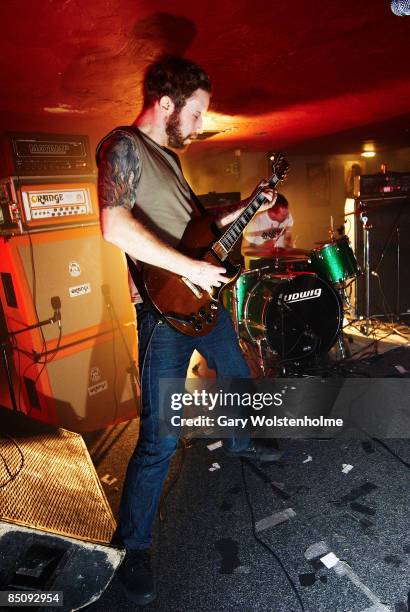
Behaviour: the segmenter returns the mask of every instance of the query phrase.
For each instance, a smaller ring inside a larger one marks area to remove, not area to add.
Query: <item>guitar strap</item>
[[[125,254],[129,271],[132,279],[134,283],[140,294],[141,294],[141,289],[140,274],[134,261],[126,252]]]

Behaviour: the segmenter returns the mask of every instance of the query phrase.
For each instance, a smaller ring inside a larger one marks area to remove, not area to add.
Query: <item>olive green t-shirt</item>
[[[124,156],[124,168],[128,164],[127,155],[132,145],[132,156],[129,156],[132,164],[132,169],[128,169],[129,184],[126,192],[116,204],[127,207],[134,216],[161,239],[172,246],[177,247],[188,223],[197,210],[197,205],[192,202],[193,195],[183,174],[178,156],[167,148],[159,145],[135,126],[117,128],[108,134],[97,147],[97,165],[100,166],[102,160],[109,160],[114,149],[118,157],[119,148]],[[103,173],[99,172],[98,186],[100,206],[110,206],[114,203],[107,201],[111,190],[105,187],[106,178]],[[133,302],[141,301],[135,286],[131,281],[130,286]],[[131,258],[137,264],[136,259]]]

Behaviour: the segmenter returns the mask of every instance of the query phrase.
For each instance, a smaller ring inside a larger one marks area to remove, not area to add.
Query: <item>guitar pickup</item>
[[[195,296],[199,299],[203,297],[203,294],[199,288],[193,283],[188,279],[184,277],[181,277],[182,280]]]
[[[221,261],[224,261],[227,257],[228,253],[222,245],[217,241],[212,247],[212,251],[216,254]]]

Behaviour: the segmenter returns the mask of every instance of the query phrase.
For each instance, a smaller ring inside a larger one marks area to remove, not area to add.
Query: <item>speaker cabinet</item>
[[[0,238],[0,296],[9,331],[15,331],[36,322],[54,316],[51,298],[58,297],[61,303],[61,316],[64,340],[73,340],[78,333],[82,337],[111,329],[111,311],[108,304],[115,310],[115,316],[122,322],[134,321],[133,307],[130,302],[125,261],[120,251],[102,238],[99,225],[88,227],[20,235],[9,238]],[[20,334],[19,344],[41,352],[43,343],[42,335],[37,332]],[[59,335],[58,325],[48,325],[42,329],[46,343],[54,341]]]
[[[75,432],[93,431],[137,416],[138,396],[136,384],[136,371],[134,353],[136,334],[134,325],[130,324],[93,337],[85,338],[69,345],[64,345],[54,354],[52,350],[38,363],[27,354],[18,349],[14,351],[14,366],[18,383],[16,398],[19,409],[32,417],[52,425],[61,426]]]
[[[368,219],[371,226],[369,233],[369,260],[371,273],[370,278],[370,316],[400,316],[410,314],[410,285],[407,280],[410,266],[410,197],[385,197],[359,200],[368,208]],[[356,223],[355,232],[356,256],[360,266],[364,271],[364,243],[362,226],[359,217],[355,215]],[[356,296],[356,316],[365,316],[365,278],[363,274],[357,279]]]
[[[0,298],[6,332],[16,332],[39,321],[52,318],[57,304],[61,313],[61,330],[57,323],[17,334],[13,340],[13,362],[16,385],[15,392],[19,409],[45,422],[78,431],[96,429],[136,415],[135,365],[136,353],[135,313],[130,301],[125,261],[120,251],[102,238],[98,225],[84,228],[76,228],[27,234],[0,239]],[[10,407],[2,392],[0,401]]]

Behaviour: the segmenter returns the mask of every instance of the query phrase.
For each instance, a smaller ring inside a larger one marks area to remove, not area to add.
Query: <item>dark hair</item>
[[[280,193],[278,193],[274,206],[274,208],[289,208],[288,201],[284,195]]]
[[[196,64],[184,58],[178,56],[166,55],[161,58],[149,66],[145,74],[144,83],[144,108],[151,106],[154,102],[159,100],[163,96],[169,96],[175,104],[176,109],[181,109],[184,105],[186,100],[199,88],[211,93],[211,84],[209,76]]]

